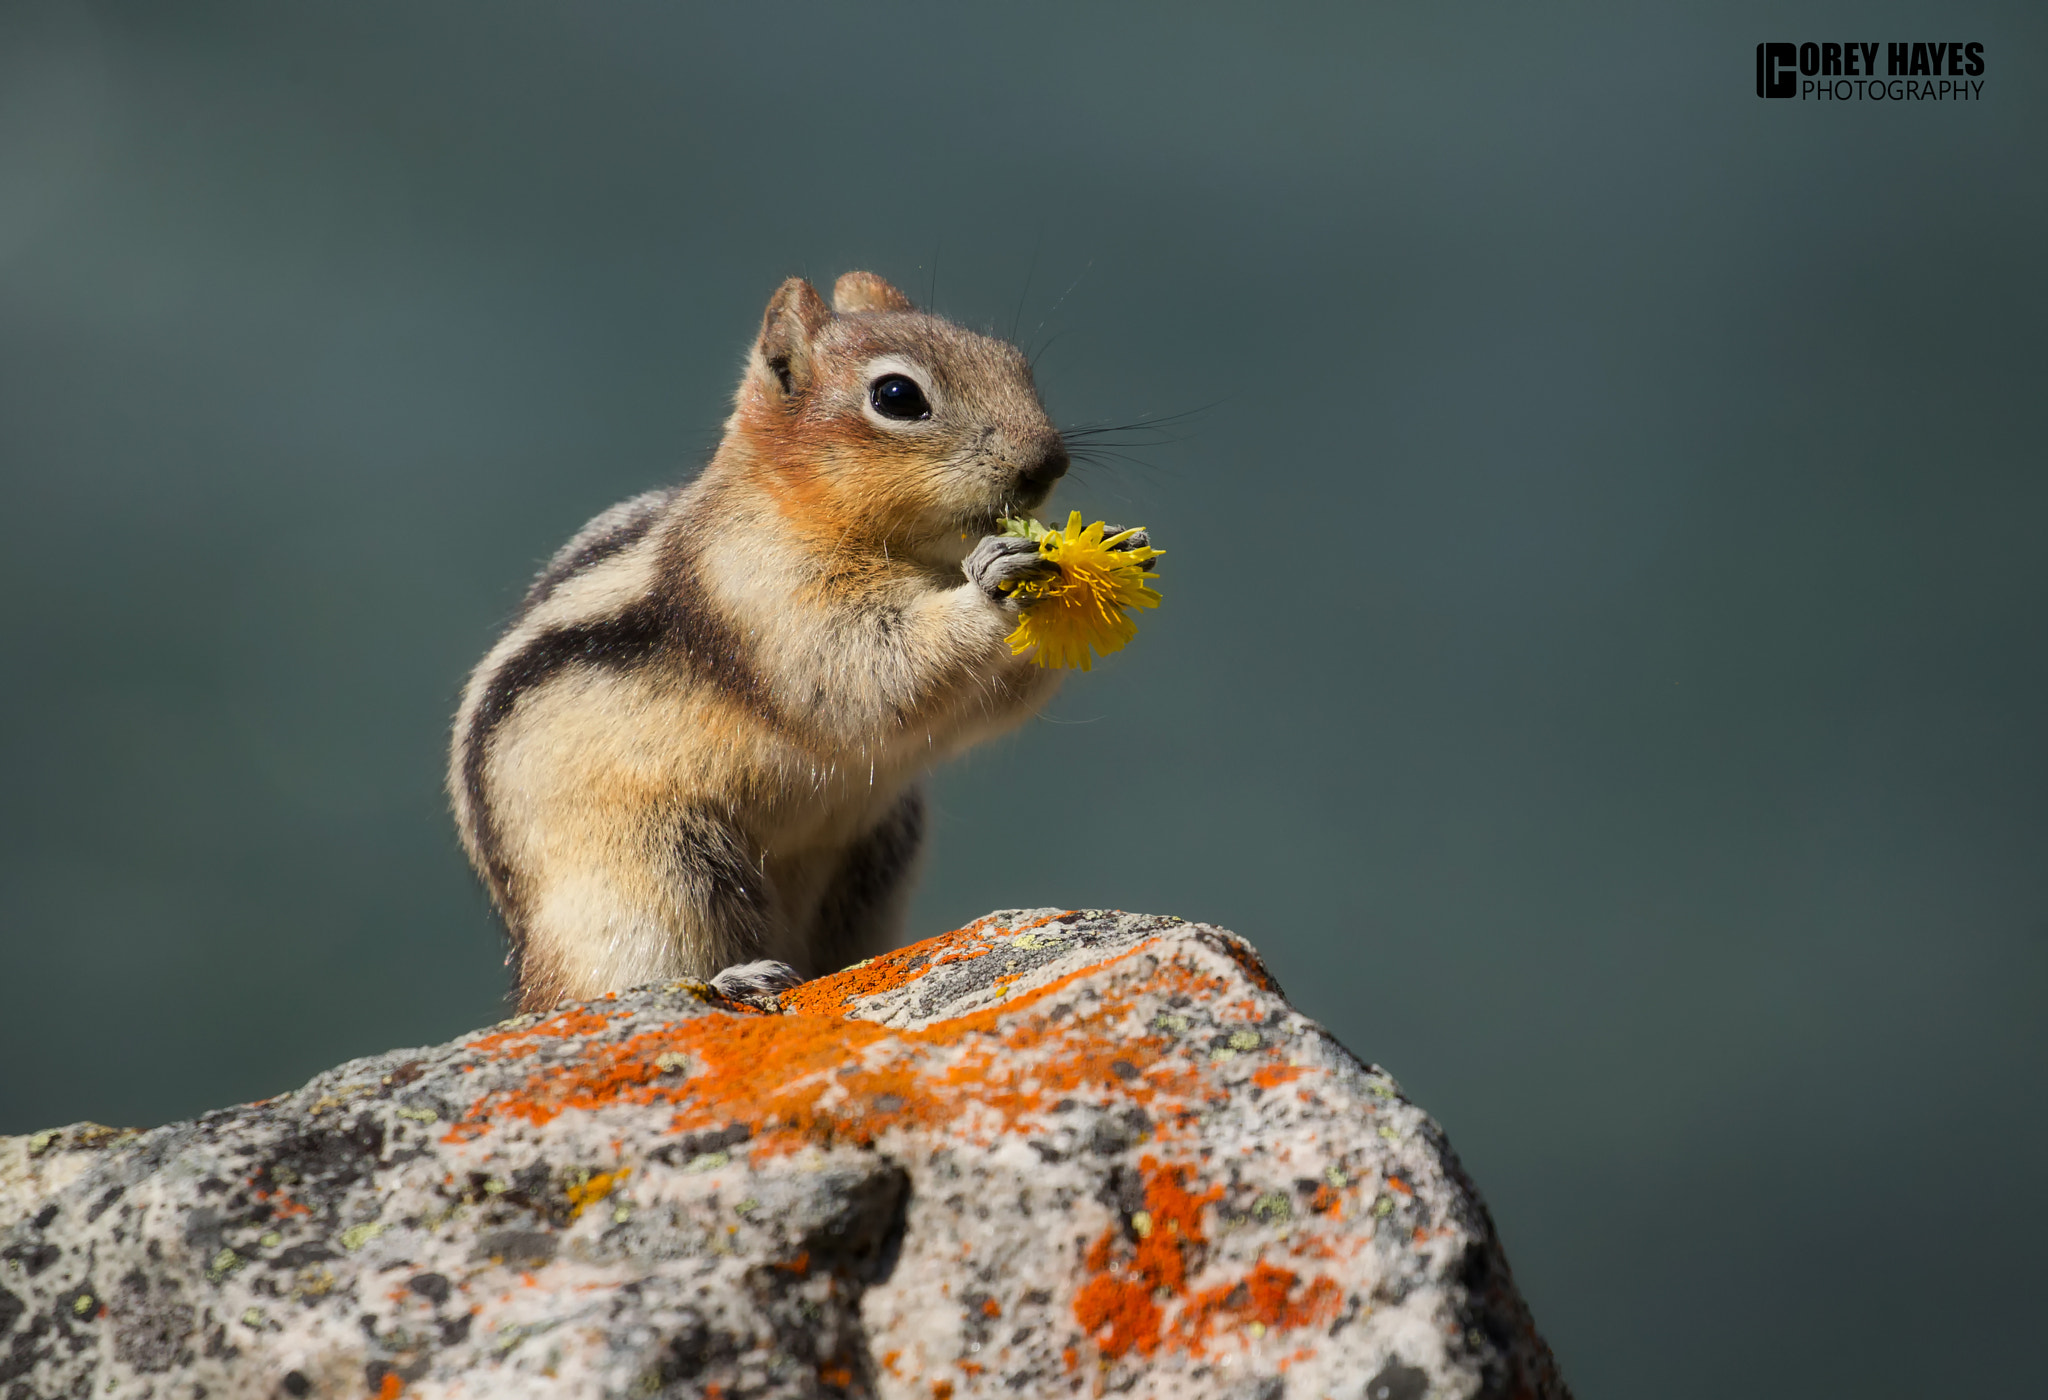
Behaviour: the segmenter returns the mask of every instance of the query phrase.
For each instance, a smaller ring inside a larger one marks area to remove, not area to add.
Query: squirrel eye
[[[914,380],[902,374],[889,374],[876,379],[869,387],[870,401],[877,412],[886,418],[902,421],[910,421],[928,418],[931,412],[930,406],[922,390]]]

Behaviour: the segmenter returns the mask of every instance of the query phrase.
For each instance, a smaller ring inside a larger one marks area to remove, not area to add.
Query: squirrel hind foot
[[[728,966],[713,977],[709,984],[720,994],[733,1000],[759,1002],[796,986],[807,980],[788,963],[775,960],[759,960]]]

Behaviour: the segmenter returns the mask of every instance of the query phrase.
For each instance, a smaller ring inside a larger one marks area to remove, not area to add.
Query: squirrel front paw
[[[966,578],[992,600],[1006,603],[1008,590],[1018,584],[1035,579],[1047,578],[1056,571],[1056,566],[1041,556],[1036,542],[1016,537],[991,535],[981,538],[962,565]]]

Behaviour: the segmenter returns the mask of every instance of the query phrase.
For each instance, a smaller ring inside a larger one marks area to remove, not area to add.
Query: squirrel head
[[[960,537],[988,534],[999,516],[1024,513],[1043,504],[1070,463],[1066,446],[1039,401],[1027,359],[1015,347],[917,310],[899,290],[871,272],[848,272],[837,280],[829,307],[805,279],[787,279],[770,299],[741,383],[726,440],[740,446],[744,470],[772,494],[791,523],[838,547],[880,542],[907,554],[952,558],[965,550]]]

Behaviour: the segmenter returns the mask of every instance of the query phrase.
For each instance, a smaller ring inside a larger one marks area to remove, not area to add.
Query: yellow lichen
[[[630,1174],[630,1168],[621,1168],[614,1171],[595,1174],[580,1182],[567,1186],[565,1194],[571,1206],[570,1213],[571,1220],[579,1217],[586,1208],[608,1196],[617,1184]]]
[[[387,1226],[381,1223],[367,1222],[350,1226],[339,1233],[338,1241],[346,1252],[356,1252],[386,1230]]]

